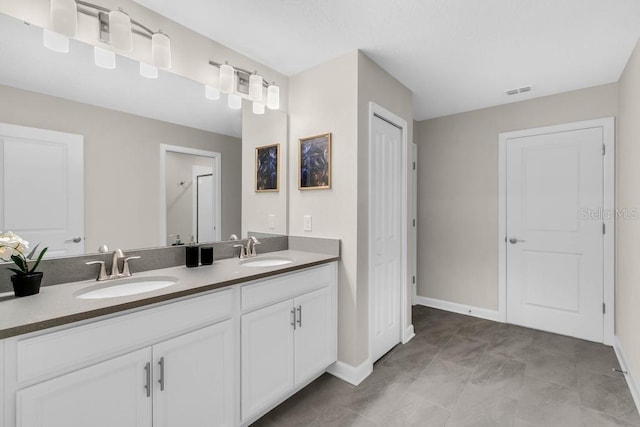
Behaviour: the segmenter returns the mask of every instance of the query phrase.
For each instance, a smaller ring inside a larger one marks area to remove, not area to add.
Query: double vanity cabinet
[[[336,262],[328,263],[236,284],[174,300],[7,338],[0,342],[0,379],[3,386],[3,427],[144,427],[191,427],[248,425],[324,372],[336,359],[337,325]]]

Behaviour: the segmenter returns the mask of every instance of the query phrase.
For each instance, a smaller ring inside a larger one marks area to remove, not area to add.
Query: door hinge
[[[416,228],[416,219],[413,219],[412,223],[414,228],[415,226]]]
[[[602,313],[605,314],[606,314],[606,305],[604,302],[602,305]]]
[[[606,155],[606,147],[604,143],[602,146],[602,154],[603,156]]]
[[[415,274],[412,278],[412,283],[415,284],[416,283],[416,279]]]
[[[604,222],[602,225],[602,234],[605,235],[606,233],[606,225]]]
[[[413,162],[413,170],[416,170],[416,162]]]

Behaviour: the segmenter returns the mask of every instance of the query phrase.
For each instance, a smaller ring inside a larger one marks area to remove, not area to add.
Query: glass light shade
[[[69,53],[69,39],[67,36],[45,29],[43,31],[43,45],[49,49],[57,52],[64,53]]]
[[[158,68],[152,65],[147,64],[143,62],[140,62],[140,66],[139,71],[141,76],[147,78],[154,79],[158,78]]]
[[[221,92],[226,93],[230,93],[234,91],[235,81],[235,71],[233,67],[227,64],[225,64],[220,66],[219,81],[219,88]]]
[[[253,107],[252,109],[254,114],[256,114],[261,115],[265,113],[265,105],[261,103],[257,102],[253,102]]]
[[[267,90],[267,107],[272,110],[277,110],[280,108],[280,104],[279,87],[275,85],[270,85]]]
[[[167,69],[171,68],[172,62],[171,47],[170,38],[165,34],[161,32],[152,34],[152,54],[154,65],[159,68]]]
[[[133,49],[133,44],[131,26],[131,21],[129,16],[121,10],[109,12],[109,29],[111,46],[116,50],[127,52],[131,52]]]
[[[94,58],[95,64],[99,67],[107,69],[116,69],[116,57],[115,53],[104,49],[99,47],[94,47]]]
[[[57,33],[70,37],[75,37],[77,32],[78,19],[77,16],[77,6],[75,0],[50,0],[50,15],[52,30]]]
[[[228,104],[229,108],[234,109],[241,109],[242,105],[242,99],[239,95],[232,93],[231,92],[228,96]]]
[[[205,85],[205,97],[208,99],[212,100],[216,100],[220,99],[220,92],[217,88],[207,85]]]
[[[262,101],[262,94],[263,80],[262,76],[256,74],[252,74],[249,79],[249,98],[253,101]]]

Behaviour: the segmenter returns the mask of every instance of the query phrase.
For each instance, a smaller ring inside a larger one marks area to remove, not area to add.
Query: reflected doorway
[[[177,146],[161,145],[161,245],[184,244],[192,240],[199,243],[216,241],[221,239],[221,175],[220,171],[221,157],[220,153]]]

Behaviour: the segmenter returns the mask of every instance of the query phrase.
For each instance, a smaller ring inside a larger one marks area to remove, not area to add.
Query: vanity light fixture
[[[242,107],[242,98],[237,94],[233,93],[229,93],[228,98],[228,104],[229,108],[234,109],[241,109]]]
[[[158,68],[152,65],[142,62],[140,62],[139,71],[141,76],[147,78],[151,79],[155,79],[158,78]]]
[[[132,52],[134,47],[133,40],[133,33],[151,40],[151,50],[152,64],[140,63],[140,72],[142,76],[150,78],[157,78],[157,68],[167,69],[171,67],[171,53],[170,38],[161,31],[154,31],[134,19],[121,9],[114,10],[81,0],[50,0],[50,7],[51,29],[44,29],[43,40],[45,47],[60,52],[69,52],[69,39],[77,36],[77,30],[78,12],[96,18],[99,26],[99,41],[111,46],[113,50],[121,52]],[[96,65],[106,68],[115,68],[115,53],[97,46],[94,53]],[[106,55],[108,51],[112,55]]]
[[[114,52],[96,46],[94,49],[94,61],[97,66],[106,69],[116,69],[116,56]]]
[[[212,86],[208,85],[205,85],[205,97],[208,99],[212,100],[216,100],[220,99],[220,91],[216,88]]]
[[[280,108],[280,102],[279,87],[273,82],[269,83],[260,75],[256,71],[252,72],[238,67],[234,67],[226,62],[223,64],[212,61],[208,61],[210,65],[219,69],[218,84],[217,88],[219,92],[229,93],[228,102],[230,108],[241,108],[241,102],[242,98],[252,101],[252,111],[256,114],[264,114],[265,110],[265,104],[268,109],[276,110]],[[219,99],[208,95],[216,89],[212,84],[205,87],[206,97],[210,99]]]
[[[261,115],[265,113],[265,105],[259,102],[255,102],[254,100],[252,110],[254,114]]]
[[[234,68],[230,65],[226,63],[219,66],[220,73],[219,78],[219,88],[221,92],[226,93],[231,93],[234,91],[235,81],[235,72]]]

